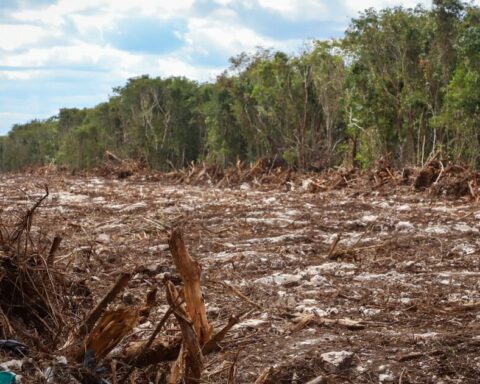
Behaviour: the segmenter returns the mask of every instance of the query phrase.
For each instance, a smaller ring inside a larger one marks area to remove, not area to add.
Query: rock
[[[390,383],[395,381],[395,376],[389,371],[384,372],[386,373],[379,374],[379,382],[382,383]]]
[[[345,369],[350,365],[353,358],[353,353],[346,351],[333,351],[321,354],[321,355],[323,361],[334,366],[337,369]]]
[[[411,209],[410,205],[406,204],[404,204],[402,205],[398,207],[397,206],[397,211],[404,212],[411,211]]]
[[[43,375],[47,383],[54,383],[52,384],[61,383],[79,383],[69,372],[70,369],[67,364],[67,360],[65,356],[57,356],[55,359],[55,363],[51,366],[46,367],[43,372]]]
[[[411,231],[414,229],[414,225],[409,222],[405,221],[400,221],[395,225],[396,230],[406,232]]]
[[[313,180],[309,178],[309,179],[302,180],[302,184],[301,188],[304,192],[315,193],[321,190],[320,186]]]
[[[235,325],[234,326],[232,329],[240,329],[244,328],[249,329],[254,329],[258,328],[266,323],[268,321],[261,319],[249,319],[247,320],[242,322]]]
[[[169,245],[167,244],[161,244],[159,245],[151,246],[147,249],[151,252],[154,253],[168,251],[169,249]]]
[[[109,235],[105,233],[104,233],[97,235],[96,241],[100,243],[110,243],[111,241],[111,239]]]
[[[463,222],[461,222],[454,225],[453,228],[455,230],[462,233],[478,233],[479,231],[478,229],[474,227],[470,227],[470,226]]]
[[[276,273],[272,275],[258,279],[254,282],[268,285],[272,284],[281,285],[286,287],[290,287],[295,286],[300,284],[300,280],[302,280],[302,275],[298,274],[288,274]]]
[[[67,358],[64,356],[56,356],[55,360],[57,364],[62,364],[66,365],[68,362],[67,363]]]
[[[14,371],[19,371],[23,368],[22,367],[24,361],[23,360],[13,359],[15,360],[10,360],[2,363],[0,364],[0,368],[4,370],[5,371],[13,370]]]
[[[137,203],[130,205],[127,206],[122,209],[121,208],[121,212],[132,212],[142,208],[146,208],[148,206],[147,203],[143,202],[138,202],[140,203]]]
[[[165,272],[163,267],[162,264],[157,263],[159,264],[155,264],[145,265],[140,267],[136,270],[140,273],[151,277],[155,276],[161,272]]]
[[[328,284],[328,280],[324,277],[321,275],[314,275],[309,281],[310,284],[317,287],[320,286]]]
[[[374,223],[378,218],[378,216],[374,215],[365,215],[361,218],[361,222],[367,224]]]
[[[364,316],[371,317],[376,315],[380,313],[381,311],[380,309],[366,308],[361,308],[361,311]]]

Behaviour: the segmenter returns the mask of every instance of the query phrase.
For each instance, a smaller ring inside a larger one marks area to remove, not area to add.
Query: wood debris
[[[0,334],[5,340],[0,364],[16,358],[35,369],[21,373],[27,381],[42,382],[48,373],[67,382],[155,383],[194,380],[223,384],[255,382],[265,369],[264,383],[352,382],[365,384],[382,377],[420,383],[434,376],[473,384],[478,376],[475,360],[479,344],[475,320],[479,299],[476,290],[479,228],[478,189],[473,170],[455,168],[443,159],[436,180],[421,193],[411,188],[420,169],[412,168],[406,176],[385,165],[371,172],[339,170],[307,175],[258,163],[254,168],[240,162],[235,169],[221,171],[201,164],[167,175],[138,171],[119,183],[114,174],[106,178],[50,174],[44,178],[49,184],[49,196],[32,184],[32,176],[6,175],[0,186],[3,194],[0,209]],[[185,231],[184,247],[189,275],[181,272],[169,251],[172,229],[180,227]],[[28,346],[31,355],[17,357],[4,347],[12,339]],[[322,356],[345,351],[353,356],[345,366],[328,363]],[[167,300],[165,283],[182,304],[175,314]],[[301,186],[304,179],[312,179],[320,189],[310,193]]]

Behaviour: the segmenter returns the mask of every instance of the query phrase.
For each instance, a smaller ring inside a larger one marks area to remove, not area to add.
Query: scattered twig
[[[269,378],[272,374],[274,370],[274,368],[273,367],[269,367],[264,370],[257,379],[254,384],[265,384]]]
[[[326,377],[322,375],[323,376],[319,376],[307,382],[306,384],[327,384],[327,379]]]
[[[135,368],[133,359],[140,360],[151,345],[165,324],[171,314],[172,314],[174,310],[171,306],[164,315],[147,341],[143,346],[138,354],[138,356],[132,357],[128,363],[130,366],[128,370],[124,375],[121,380],[122,383],[126,381]],[[178,303],[174,305],[179,305]]]
[[[54,264],[55,258],[56,253],[59,247],[62,240],[62,239],[59,235],[55,235],[48,255],[47,264],[50,266]]]
[[[255,302],[249,298],[244,294],[237,288],[227,283],[220,281],[213,280],[209,280],[224,287],[228,289],[238,297],[253,306],[257,308],[262,310],[263,308],[261,305]]]
[[[438,161],[441,167],[439,174],[435,181],[434,180],[433,185],[437,185],[437,184],[439,181],[444,171],[444,166],[442,162],[440,161]]]
[[[204,354],[207,354],[211,352],[216,349],[219,343],[223,340],[230,329],[240,321],[240,316],[238,316],[232,315],[229,319],[227,324],[207,342],[204,346],[202,350]]]
[[[233,360],[229,369],[229,373],[227,381],[227,384],[234,384],[236,383],[237,369],[237,364],[240,352],[240,350],[238,350],[235,354]]]
[[[327,258],[330,259],[334,253],[338,244],[341,239],[341,233],[337,234],[334,240],[331,245],[330,249],[328,253]]]

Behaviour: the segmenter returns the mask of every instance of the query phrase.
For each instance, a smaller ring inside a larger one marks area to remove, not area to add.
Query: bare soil
[[[50,196],[36,214],[32,229],[33,236],[48,245],[56,233],[63,238],[56,261],[75,279],[84,282],[92,294],[78,309],[79,320],[112,285],[121,271],[137,271],[126,292],[115,304],[131,305],[141,302],[150,288],[168,278],[174,281],[177,277],[167,245],[169,228],[180,224],[191,254],[202,264],[202,282],[209,321],[217,327],[223,326],[231,315],[243,315],[242,319],[227,336],[220,351],[206,356],[204,382],[224,383],[235,373],[236,383],[253,383],[265,369],[274,367],[265,383],[305,383],[319,376],[327,383],[480,383],[480,206],[466,197],[453,200],[414,190],[412,186],[386,185],[375,188],[312,189],[300,183],[273,187],[245,183],[227,189],[204,185],[194,186],[144,178],[118,180],[96,177],[18,175],[0,176],[0,211],[3,225],[10,225],[43,194],[41,185],[49,185]],[[168,307],[163,292],[148,321],[138,325],[117,349],[129,341],[147,338]],[[153,367],[135,373],[137,383],[153,382],[159,368]],[[324,320],[347,320],[355,321],[354,326]],[[33,362],[42,370],[48,365],[39,358]],[[174,333],[176,325],[173,320],[164,333]]]

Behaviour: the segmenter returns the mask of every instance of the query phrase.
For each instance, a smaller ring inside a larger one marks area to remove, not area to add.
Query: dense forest
[[[195,160],[227,166],[239,159],[251,162],[260,157],[281,157],[293,166],[305,169],[320,169],[336,165],[367,167],[382,156],[397,166],[422,164],[432,152],[440,151],[452,160],[478,167],[480,163],[480,7],[454,0],[434,0],[432,9],[395,7],[378,11],[368,9],[352,20],[342,39],[313,42],[298,55],[262,49],[252,54],[242,53],[230,59],[231,66],[212,83],[200,83],[182,77],[156,78],[145,76],[130,79],[124,86],[115,88],[108,101],[87,109],[61,109],[55,117],[14,126],[8,135],[0,138],[0,170],[14,170],[53,163],[75,169],[94,167],[102,163],[106,149],[121,157],[138,160],[155,169],[179,168]]]

